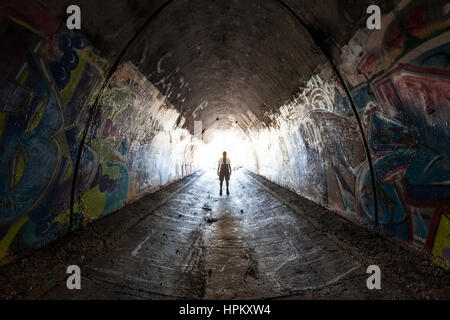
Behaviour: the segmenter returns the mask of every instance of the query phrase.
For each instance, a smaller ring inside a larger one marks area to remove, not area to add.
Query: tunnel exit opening
[[[251,169],[256,162],[256,155],[254,147],[248,137],[234,129],[224,130],[214,129],[207,135],[206,142],[199,147],[194,157],[194,162],[198,168],[208,171],[212,171],[217,170],[218,159],[222,157],[223,150],[227,152],[227,157],[230,158],[231,166],[233,170],[243,167]]]

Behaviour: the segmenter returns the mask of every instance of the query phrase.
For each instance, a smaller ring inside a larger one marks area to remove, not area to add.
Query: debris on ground
[[[243,210],[241,208],[240,212],[243,213]]]
[[[217,221],[219,219],[215,218],[214,218],[210,216],[206,217],[205,216],[205,221],[208,223],[213,223]]]
[[[208,274],[211,278],[212,271],[210,268],[208,271]]]
[[[210,206],[204,205],[202,208],[202,209],[211,211],[213,209],[209,207]]]

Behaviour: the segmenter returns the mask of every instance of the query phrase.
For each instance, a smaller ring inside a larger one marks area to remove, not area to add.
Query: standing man
[[[219,159],[218,164],[217,174],[218,174],[220,182],[220,195],[222,195],[222,190],[223,180],[225,179],[226,181],[227,195],[229,195],[229,181],[231,173],[231,167],[229,158],[227,158],[227,154],[224,150],[223,155],[223,157]]]

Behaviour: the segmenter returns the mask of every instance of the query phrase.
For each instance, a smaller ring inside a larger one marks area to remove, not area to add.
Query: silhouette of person
[[[218,159],[218,166],[217,173],[219,177],[220,183],[220,195],[222,195],[222,190],[223,182],[224,178],[226,182],[227,195],[229,195],[229,181],[231,173],[231,167],[229,158],[227,158],[227,154],[225,150],[223,153],[223,157]]]

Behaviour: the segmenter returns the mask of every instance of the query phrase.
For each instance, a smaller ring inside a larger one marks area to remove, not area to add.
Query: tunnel
[[[259,299],[269,298],[330,299],[448,299],[450,252],[450,4],[444,0],[316,0],[137,0],[115,1],[91,0],[14,0],[0,3],[0,64],[2,72],[0,87],[0,278],[0,297],[7,299]],[[79,266],[83,285],[81,290],[66,289],[67,266]],[[224,181],[222,194],[217,171],[225,150],[230,161],[229,189]],[[376,266],[383,274],[381,291],[368,288],[368,266]],[[379,9],[379,27],[370,26],[377,13]],[[80,25],[70,27],[75,18]]]

